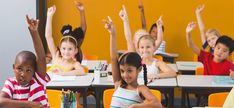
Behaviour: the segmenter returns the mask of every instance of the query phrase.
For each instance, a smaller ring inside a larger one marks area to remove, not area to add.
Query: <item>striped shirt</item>
[[[165,53],[166,42],[164,41],[162,41],[159,47],[154,53],[155,55],[158,54],[165,54],[166,52]]]
[[[35,72],[35,73],[31,81],[29,86],[25,87],[20,85],[17,81],[15,77],[7,79],[5,82],[4,86],[2,90],[2,92],[7,94],[9,98],[13,99],[14,100],[21,100],[28,101],[39,102],[46,108],[48,108],[49,107],[48,100],[46,93],[46,83],[50,81],[50,77],[46,74],[46,77],[44,78]]]
[[[138,90],[129,90],[124,88],[118,87],[115,91],[112,97],[111,106],[111,108],[126,108],[131,105],[134,104],[136,104],[143,103],[143,99],[140,96]]]

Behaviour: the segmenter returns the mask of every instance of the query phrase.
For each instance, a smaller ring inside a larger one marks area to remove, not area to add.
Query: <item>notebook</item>
[[[53,81],[62,81],[60,82],[67,81],[75,81],[76,76],[63,76],[55,74],[51,72],[48,73],[48,74],[50,77],[52,82]]]
[[[230,79],[230,77],[228,76],[216,76],[212,78],[212,84],[234,84],[234,80]]]

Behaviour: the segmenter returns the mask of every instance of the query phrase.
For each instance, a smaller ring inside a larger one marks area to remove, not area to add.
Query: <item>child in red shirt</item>
[[[190,22],[192,23],[189,23],[186,29],[186,33],[187,43],[190,48],[192,48],[193,52],[199,56],[199,61],[203,63],[204,67],[204,74],[207,75],[229,75],[229,74],[234,72],[233,65],[233,63],[227,60],[227,59],[234,49],[234,40],[231,38],[227,36],[220,36],[216,42],[214,49],[214,53],[212,54],[199,49],[194,43],[191,37],[191,31],[195,28],[196,24],[194,22]]]

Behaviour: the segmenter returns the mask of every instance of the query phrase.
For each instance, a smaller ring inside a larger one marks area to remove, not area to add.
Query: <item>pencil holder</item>
[[[95,70],[94,73],[94,83],[98,83],[107,81],[108,79],[107,75],[108,77],[108,72],[106,71]]]

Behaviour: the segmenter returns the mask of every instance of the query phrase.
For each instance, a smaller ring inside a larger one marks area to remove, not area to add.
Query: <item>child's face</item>
[[[217,40],[218,38],[218,37],[214,35],[211,35],[207,37],[207,41],[209,46],[212,48],[214,48]]]
[[[220,62],[228,58],[229,54],[229,48],[225,45],[221,43],[219,43],[215,46],[214,51],[214,60]]]
[[[138,73],[141,71],[136,68],[136,67],[125,64],[124,65],[120,65],[120,73],[123,80],[128,84],[136,83],[137,82],[138,74]]]
[[[152,57],[153,53],[154,53],[155,47],[153,43],[151,43],[153,42],[148,39],[141,39],[139,43],[139,51],[141,56],[144,57]]]
[[[61,54],[63,58],[63,59],[68,60],[74,58],[75,56],[78,51],[74,44],[70,42],[66,41],[65,41],[61,43],[60,50]]]
[[[156,41],[157,37],[157,27],[153,27],[152,32],[151,30],[150,34]]]
[[[15,75],[17,81],[20,85],[27,86],[30,82],[31,81],[35,71],[34,65],[32,60],[26,60],[22,58],[18,58],[13,66],[14,71]]]

